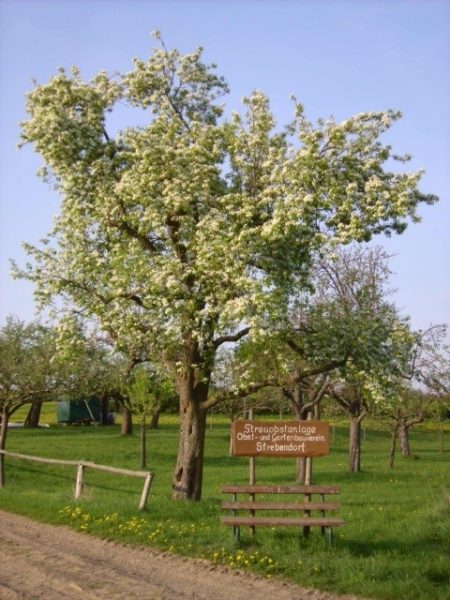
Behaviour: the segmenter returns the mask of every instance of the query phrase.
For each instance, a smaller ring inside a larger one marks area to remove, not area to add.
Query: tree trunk
[[[298,457],[296,463],[297,470],[297,474],[296,479],[299,484],[311,485],[312,481],[312,467],[313,461],[312,457]],[[304,416],[302,411],[297,412],[298,416],[298,420],[305,420]],[[314,417],[312,411],[308,411],[306,420],[310,420]],[[314,413],[316,408],[314,407]]]
[[[161,412],[161,409],[157,408],[159,409],[154,410],[151,417],[151,421],[149,427],[151,429],[158,429],[159,427],[159,420]]]
[[[25,427],[33,428],[37,428],[39,425],[40,416],[42,407],[42,402],[33,402],[31,405],[26,418],[24,422]]]
[[[313,418],[316,420],[320,420],[321,418],[321,410],[320,401],[319,401],[315,403],[313,411]]]
[[[361,421],[359,417],[350,416],[349,429],[349,471],[352,473],[360,472],[361,464],[360,465],[361,443]]]
[[[299,382],[294,387],[293,395],[293,399],[292,397],[290,403],[295,419],[300,421],[305,420],[304,417],[303,410],[302,412],[304,402],[303,399],[303,391]],[[305,484],[306,479],[307,467],[306,457],[298,457],[296,461],[296,479],[297,483],[301,484]],[[295,372],[297,375],[298,371]]]
[[[108,425],[110,424],[109,413],[109,399],[105,394],[101,399],[101,424],[104,425]]]
[[[9,416],[8,415],[6,410],[3,410],[0,417],[1,421],[0,426],[0,450],[5,450]],[[5,456],[0,453],[0,488],[5,487]]]
[[[388,458],[388,466],[391,468],[395,467],[394,466],[394,462],[396,446],[397,434],[397,428],[398,427],[394,426],[391,433],[391,443],[390,450]]]
[[[201,401],[206,399],[208,391],[208,384],[198,384],[197,389],[195,389],[190,378],[179,378],[178,385],[180,400],[180,436],[177,460],[172,482],[173,491],[172,495],[173,499],[200,500],[202,491],[203,461],[207,411],[201,407]]]
[[[146,454],[146,425],[145,416],[142,416],[140,431],[140,469],[146,469],[147,465]]]
[[[124,404],[122,406],[122,414],[121,435],[130,435],[133,433],[133,429],[132,416],[130,409]]]
[[[406,457],[410,457],[411,453],[410,451],[409,436],[409,428],[406,424],[404,419],[401,419],[398,424],[398,432],[400,443],[400,448],[402,456]]]

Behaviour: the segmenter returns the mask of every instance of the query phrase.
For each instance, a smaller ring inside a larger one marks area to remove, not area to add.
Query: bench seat
[[[222,516],[221,521],[225,525],[244,526],[300,526],[298,527],[307,526],[332,527],[342,526],[346,523],[343,520],[338,518],[306,517],[271,517]]]

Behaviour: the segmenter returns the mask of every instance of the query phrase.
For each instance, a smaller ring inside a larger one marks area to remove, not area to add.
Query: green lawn
[[[345,527],[337,529],[333,548],[329,550],[320,532],[314,530],[306,541],[291,530],[259,529],[253,541],[243,530],[241,547],[236,548],[229,529],[219,524],[220,486],[225,483],[246,483],[248,476],[248,459],[228,457],[229,428],[225,419],[216,416],[208,428],[205,457],[204,498],[200,503],[183,503],[170,501],[170,485],[177,447],[176,417],[164,417],[159,430],[149,432],[148,447],[149,465],[155,476],[147,510],[141,513],[136,509],[143,481],[87,470],[85,496],[78,504],[73,501],[75,468],[53,467],[7,458],[7,485],[0,493],[0,508],[52,523],[65,523],[79,530],[132,543],[150,545],[185,555],[204,557],[216,562],[259,572],[268,577],[284,576],[304,586],[375,598],[431,600],[450,599],[450,505],[446,497],[450,494],[450,452],[440,453],[438,435],[429,425],[412,432],[411,443],[415,459],[397,458],[395,470],[385,466],[389,442],[387,431],[369,427],[363,445],[362,474],[347,474],[346,427],[338,424],[329,456],[314,461],[314,484],[340,484]],[[118,427],[64,427],[52,425],[49,429],[9,431],[8,450],[55,458],[82,459],[138,470],[138,435],[122,438]],[[294,462],[290,459],[257,459],[257,482],[262,483],[290,483],[294,481]],[[54,407],[46,407],[43,421],[54,421]]]

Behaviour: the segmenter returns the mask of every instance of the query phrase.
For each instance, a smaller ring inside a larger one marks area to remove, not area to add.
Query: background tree
[[[201,48],[186,56],[161,44],[146,61],[135,59],[133,71],[111,79],[104,71],[86,83],[75,68],[70,76],[62,70],[46,84],[38,85],[27,95],[28,120],[23,125],[23,142],[32,143],[44,160],[43,177],[57,187],[62,197],[61,210],[49,240],[39,247],[26,246],[34,262],[21,274],[35,282],[37,299],[43,303],[58,295],[108,330],[112,326],[119,340],[132,336],[168,369],[178,391],[180,410],[180,442],[173,478],[173,497],[197,500],[201,495],[206,411],[219,400],[208,398],[216,351],[226,342],[240,341],[251,329],[256,332],[268,318],[274,321],[286,314],[289,297],[307,282],[313,254],[325,245],[369,240],[374,233],[403,232],[409,218],[416,220],[416,206],[420,201],[433,202],[435,197],[422,195],[417,188],[421,173],[406,174],[391,171],[386,167],[395,156],[378,138],[401,116],[395,111],[364,113],[337,124],[332,118],[313,125],[305,119],[302,106],[295,101],[295,120],[283,132],[276,128],[267,97],[259,90],[243,101],[247,112],[224,120],[217,100],[228,91],[226,81],[201,61]],[[119,101],[148,112],[148,125],[127,129],[113,137],[106,131],[107,115]]]
[[[378,412],[380,407],[392,407],[396,400],[397,389],[395,383],[401,375],[406,359],[413,345],[413,337],[406,321],[400,319],[394,310],[387,312],[388,317],[384,324],[386,337],[380,339],[381,343],[379,351],[369,356],[371,360],[362,365],[349,361],[339,373],[332,377],[327,390],[329,397],[337,402],[346,413],[349,420],[349,454],[348,467],[350,472],[355,473],[361,470],[361,427],[363,419],[371,412]]]
[[[433,397],[433,401],[431,402],[426,415],[431,419],[431,423],[435,426],[438,436],[438,446],[441,453],[445,453],[445,427],[450,418],[450,394],[447,392],[446,394],[439,397]]]
[[[400,450],[403,457],[411,456],[409,436],[410,431],[413,426],[424,421],[425,417],[435,412],[438,406],[443,407],[443,399],[448,393],[447,381],[450,362],[447,348],[444,343],[446,332],[446,325],[435,325],[424,331],[412,332],[406,346],[403,351],[403,365],[392,378],[390,384],[390,402],[380,404],[381,413],[388,416],[392,423],[391,430],[391,443],[388,460],[389,466],[393,468],[395,455],[397,438],[400,443]]]
[[[40,419],[42,406],[42,402],[38,401],[30,403],[30,407],[24,421],[24,427],[31,428],[38,428]]]
[[[409,435],[410,429],[415,425],[423,422],[427,413],[428,407],[430,406],[432,399],[421,391],[415,390],[410,386],[405,385],[400,389],[398,389],[398,395],[383,412],[388,415],[391,420],[391,443],[388,458],[388,465],[392,468],[394,464],[397,439],[400,443],[400,450],[403,457],[411,457]]]
[[[122,411],[122,434],[132,434],[132,423],[131,414],[128,404],[128,397],[125,391],[129,376],[135,362],[116,350],[114,343],[109,334],[104,334],[97,329],[94,323],[83,318],[78,314],[69,311],[61,315],[55,329],[57,336],[56,352],[59,360],[66,366],[70,383],[70,390],[65,393],[66,400],[76,400],[93,396],[100,399],[102,407],[102,423],[108,423],[110,403],[114,402]]]
[[[364,372],[362,378],[351,377],[347,368],[345,379],[341,379],[337,378],[331,382],[327,390],[330,397],[339,404],[346,414],[349,420],[349,439],[348,470],[353,473],[361,471],[361,428],[363,419],[369,414],[369,406],[373,398],[369,390],[364,385],[365,381]]]
[[[55,336],[53,331],[37,323],[31,323],[27,324],[13,317],[8,317],[5,324],[0,330],[0,450],[5,450],[7,437],[8,424],[13,414],[25,404],[42,403],[46,401],[56,399],[56,392],[60,389],[65,378],[65,374],[55,359]],[[0,453],[0,487],[4,486],[5,480],[4,455]]]
[[[389,272],[387,255],[381,248],[354,247],[337,249],[329,256],[316,257],[311,280],[311,289],[292,299],[292,308],[288,319],[279,330],[272,333],[270,341],[244,342],[236,355],[241,382],[256,381],[264,374],[270,373],[282,390],[296,419],[320,418],[320,401],[328,394],[338,401],[350,418],[350,470],[360,470],[360,441],[361,423],[367,412],[373,390],[380,394],[380,383],[388,372],[398,369],[398,339],[403,327],[394,307],[387,301]],[[312,460],[300,458],[298,462],[297,477],[301,483],[311,479]]]
[[[324,307],[323,330],[329,332],[347,345],[347,360],[332,373],[326,393],[338,403],[349,417],[349,472],[359,472],[361,461],[361,424],[372,406],[389,395],[389,385],[392,377],[403,369],[405,356],[410,349],[412,343],[407,321],[399,317],[396,307],[390,301],[388,255],[380,248],[355,248],[337,250],[330,260],[321,260],[317,272],[316,304],[320,307]]]

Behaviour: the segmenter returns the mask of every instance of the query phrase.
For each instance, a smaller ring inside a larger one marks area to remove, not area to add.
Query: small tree
[[[138,368],[135,368],[132,374],[131,382],[128,386],[128,394],[130,401],[131,409],[139,415],[141,421],[140,432],[140,464],[141,468],[146,468],[147,464],[146,451],[146,428],[147,418],[159,404],[155,394],[151,393],[151,376],[147,369],[142,366]]]
[[[151,428],[156,428],[158,425],[158,418],[162,407],[167,407],[174,396],[174,391],[170,381],[165,378],[161,377],[153,367],[147,363],[136,365],[130,376],[130,381],[127,386],[126,393],[129,400],[130,409],[140,417],[140,438],[141,442],[140,453],[140,462],[141,468],[146,468],[147,463],[146,454],[146,429],[149,417],[151,419],[150,424]]]

